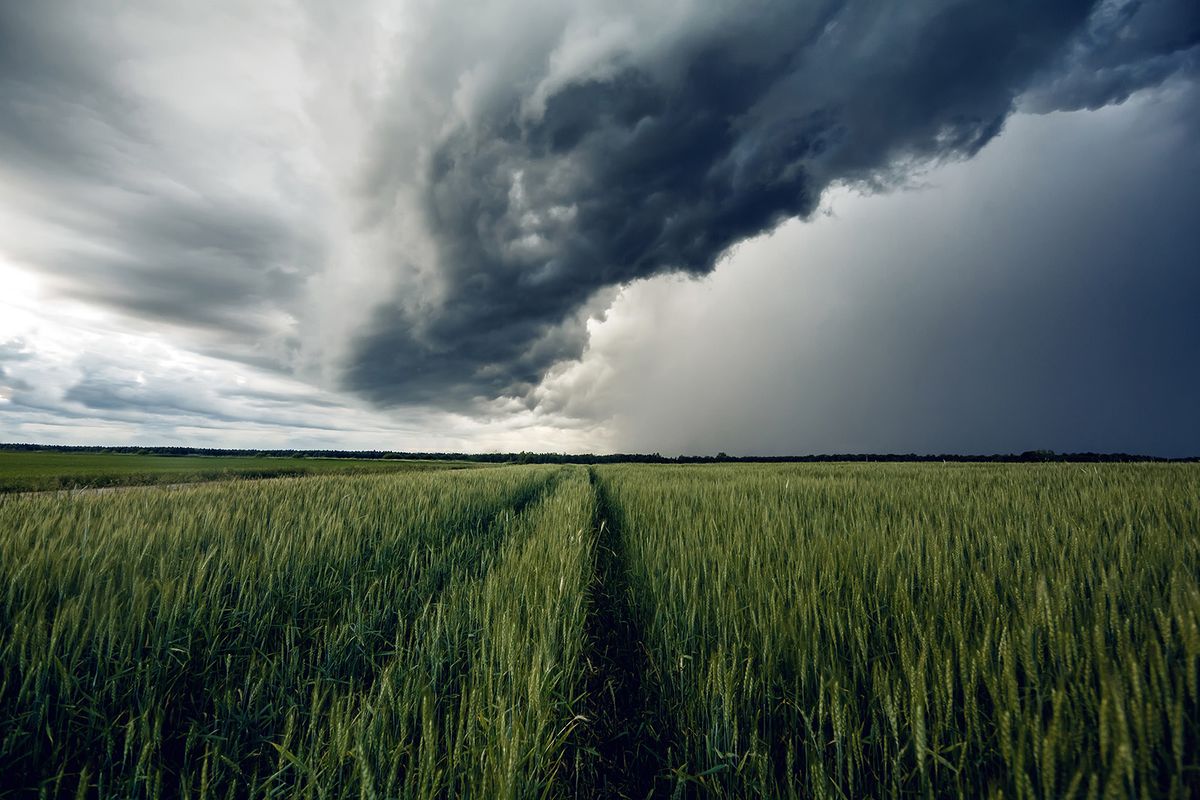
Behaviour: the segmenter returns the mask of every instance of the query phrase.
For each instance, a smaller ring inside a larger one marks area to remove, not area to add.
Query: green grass
[[[4,645],[0,655],[0,771],[4,785],[60,795],[92,790],[103,796],[273,796],[290,797],[432,795],[521,796],[553,779],[571,718],[572,677],[582,643],[583,584],[587,578],[589,494],[581,470],[568,477],[553,467],[355,478],[323,477],[260,484],[208,485],[169,494],[137,490],[102,496],[26,496],[7,500],[0,551]]]
[[[462,468],[476,465],[466,462],[399,460],[376,460],[203,456],[173,456],[108,453],[32,451],[0,451],[0,493],[163,483],[182,483],[235,478],[256,478],[327,474],[364,474],[405,470]]]
[[[0,498],[0,797],[298,797],[302,798],[696,796],[731,797],[1190,797],[1200,780],[1200,468],[1182,465],[829,465],[514,467],[205,484],[170,492],[137,489],[107,494],[23,494]]]
[[[599,470],[621,538],[653,688],[644,699],[662,725],[660,775],[715,796],[950,796],[1067,797],[1192,796],[1200,784],[1200,470],[1189,466],[824,465],[796,467],[604,468]]]

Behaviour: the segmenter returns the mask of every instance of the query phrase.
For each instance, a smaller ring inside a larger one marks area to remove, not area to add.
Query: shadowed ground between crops
[[[595,497],[596,570],[590,590],[590,607],[586,622],[588,649],[583,656],[587,696],[585,715],[590,722],[577,746],[576,795],[640,799],[663,793],[667,786],[662,780],[668,771],[662,720],[653,717],[651,710],[657,707],[656,694],[631,598],[623,561],[624,553],[621,533],[613,519],[605,490],[592,468],[588,471]]]

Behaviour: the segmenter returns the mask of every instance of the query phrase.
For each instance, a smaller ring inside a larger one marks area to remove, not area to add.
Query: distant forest
[[[666,464],[735,463],[889,462],[940,462],[1030,463],[1043,462],[1162,462],[1167,463],[1200,462],[1200,456],[1168,458],[1122,453],[1059,453],[1049,450],[1036,450],[1010,454],[971,455],[955,454],[875,454],[853,453],[776,456],[738,456],[726,454],[665,456],[659,453],[572,454],[523,452],[470,454],[447,452],[421,452],[366,450],[236,449],[171,446],[146,447],[140,446],[89,446],[0,443],[1,451],[36,451],[112,453],[169,456],[231,456],[309,458],[437,460],[489,463],[548,464],[657,463]]]

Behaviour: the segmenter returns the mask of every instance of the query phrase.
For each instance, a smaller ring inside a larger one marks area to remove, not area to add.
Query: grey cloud
[[[1023,106],[1032,112],[1087,108],[1096,109],[1108,104],[1125,101],[1132,93],[1144,87],[1158,84],[1177,74],[1195,75],[1200,66],[1200,3],[1172,0],[1104,0],[1092,15],[1074,44],[1052,68],[1042,84],[1034,88],[1023,100]]]
[[[14,374],[6,364],[27,362],[32,358],[32,354],[22,339],[18,338],[0,342],[0,401],[11,401],[16,392],[31,389],[30,384]]]
[[[73,406],[83,408],[80,413],[135,420],[156,417],[179,419],[195,418],[220,423],[247,423],[309,427],[299,414],[290,413],[280,417],[278,406],[285,403],[293,412],[311,405],[327,409],[333,404],[326,402],[311,403],[304,395],[285,396],[280,393],[222,385],[213,387],[197,379],[165,378],[159,375],[137,377],[125,370],[93,365],[85,368],[82,376],[62,394],[66,406],[53,402],[50,409],[59,414]]]
[[[589,431],[562,430],[528,414],[505,414],[503,419],[486,424],[442,412],[409,409],[401,416],[368,410],[359,402],[262,371],[230,367],[229,362],[195,356],[166,345],[124,334],[108,342],[82,329],[77,354],[70,358],[56,342],[31,340],[26,356],[12,368],[33,382],[16,390],[0,379],[0,441],[107,444],[126,443],[224,446],[422,450],[513,450],[531,446],[548,449],[590,435]],[[594,450],[590,443],[573,449]]]
[[[72,2],[56,4],[6,3],[0,10],[0,140],[4,146],[6,167],[39,176],[47,172],[93,179],[110,179],[113,160],[134,160],[135,152],[130,149],[144,134],[138,130],[136,105],[111,83],[112,54],[105,51],[104,41],[111,26],[99,13],[99,4],[89,10],[87,5]],[[90,147],[85,142],[89,137],[94,140]]]
[[[883,191],[903,182],[914,165],[973,156],[999,133],[1016,105],[1041,110],[1104,105],[1173,76],[1195,74],[1197,13],[1194,0],[919,1],[900,4],[858,0],[646,3],[639,0],[504,0],[483,5],[421,2],[407,5],[393,53],[378,59],[366,32],[389,29],[373,7],[301,1],[274,6],[63,1],[0,4],[0,254],[36,271],[54,293],[113,308],[174,337],[193,352],[308,376],[338,374],[344,386],[381,405],[423,403],[484,414],[480,400],[518,398],[504,407],[535,406],[546,374],[586,350],[589,320],[603,315],[617,286],[664,273],[707,274],[735,245],[790,218],[811,216],[825,188],[845,182]],[[77,408],[122,402],[131,389],[84,381],[73,390]],[[274,68],[284,73],[283,87],[255,80]],[[140,393],[130,406],[177,404]],[[306,108],[270,111],[283,94]],[[224,73],[225,62],[247,52],[248,63]]]
[[[1194,211],[1200,206],[1199,87],[1192,86],[1096,112],[1017,116],[998,140],[969,165],[949,164],[926,175],[933,188],[870,198],[838,196],[835,215],[793,225],[745,246],[704,286],[645,283],[628,292],[632,306],[612,309],[628,330],[603,331],[558,397],[568,405],[586,401],[589,379],[595,401],[573,412],[616,418],[617,448],[692,453],[788,454],[814,452],[1017,452],[1039,448],[1181,456],[1200,454],[1200,316],[1194,311],[1200,292],[1200,233]]]
[[[24,380],[11,374],[8,368],[0,366],[0,399],[10,402],[16,393],[30,390],[32,386]]]
[[[916,162],[971,156],[999,133],[1020,94],[1040,85],[1045,103],[1060,94],[1053,86],[1085,63],[1113,60],[1130,67],[1123,86],[1154,84],[1163,74],[1147,65],[1165,45],[1163,30],[1192,24],[1193,4],[1163,0],[1150,11],[1135,3],[1057,2],[779,3],[709,4],[677,19],[646,19],[614,10],[540,21],[529,35],[517,24],[493,50],[473,46],[460,63],[437,46],[400,77],[405,122],[382,128],[365,202],[376,214],[413,189],[433,248],[433,280],[402,284],[397,298],[373,313],[346,366],[346,384],[381,403],[437,401],[451,403],[528,393],[557,361],[578,357],[586,343],[586,309],[600,289],[665,272],[708,273],[731,246],[791,218],[811,215],[824,189],[834,182],[890,187]],[[470,19],[434,11],[425,34],[429,42],[475,42]],[[593,42],[579,29],[627,18],[628,39],[589,60],[582,55]],[[1101,19],[1119,12],[1133,21],[1143,44],[1127,46]],[[475,86],[465,102],[415,104],[412,98],[456,91]],[[538,18],[536,7],[510,3],[511,19]],[[412,273],[430,269],[411,256],[395,268]],[[432,137],[423,150],[408,142],[416,130]],[[555,74],[555,64],[581,63],[574,72]],[[434,116],[422,126],[410,119],[413,112]]]
[[[11,207],[28,216],[34,233],[10,228],[1,240],[7,255],[31,265],[53,280],[62,294],[104,304],[139,318],[204,329],[214,336],[259,337],[281,333],[267,318],[292,308],[305,278],[321,265],[322,245],[313,225],[291,209],[228,185],[226,153],[192,149],[194,124],[172,112],[151,82],[169,80],[138,60],[154,34],[128,6],[104,2],[4,3],[0,8],[0,174],[4,175]],[[228,131],[230,149],[245,131]],[[169,91],[186,94],[192,87],[176,84]]]
[[[293,393],[266,390],[247,387],[227,388],[221,395],[226,398],[246,401],[270,408],[283,409],[295,407],[298,402],[304,405],[319,409],[337,409],[342,408],[342,404],[329,400],[309,396],[301,398]]]
[[[268,309],[290,309],[299,295],[304,277],[318,267],[319,243],[282,220],[271,218],[241,203],[203,198],[138,209],[136,218],[96,221],[111,225],[108,232],[121,247],[121,254],[83,256],[70,250],[51,261],[58,273],[69,278],[63,294],[128,310],[143,318],[177,324],[186,324],[236,335],[262,335],[267,332],[258,315]]]
[[[7,362],[27,361],[33,356],[25,341],[20,338],[14,338],[0,342],[0,364]]]
[[[164,414],[177,415],[181,413],[211,417],[224,420],[228,419],[220,415],[214,415],[211,407],[193,402],[179,387],[147,387],[134,380],[117,379],[93,372],[86,375],[64,393],[63,399],[96,411],[132,410],[139,414]]]

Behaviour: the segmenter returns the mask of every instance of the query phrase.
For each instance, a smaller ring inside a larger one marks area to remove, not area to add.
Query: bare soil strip
[[[667,784],[657,780],[668,773],[660,728],[652,715],[655,693],[631,600],[623,559],[622,535],[611,519],[606,493],[593,468],[588,471],[595,495],[596,571],[590,591],[590,610],[587,620],[588,647],[584,665],[588,704],[586,715],[591,723],[586,726],[577,761],[581,774],[577,776],[576,795],[584,796],[638,799],[664,794]]]

